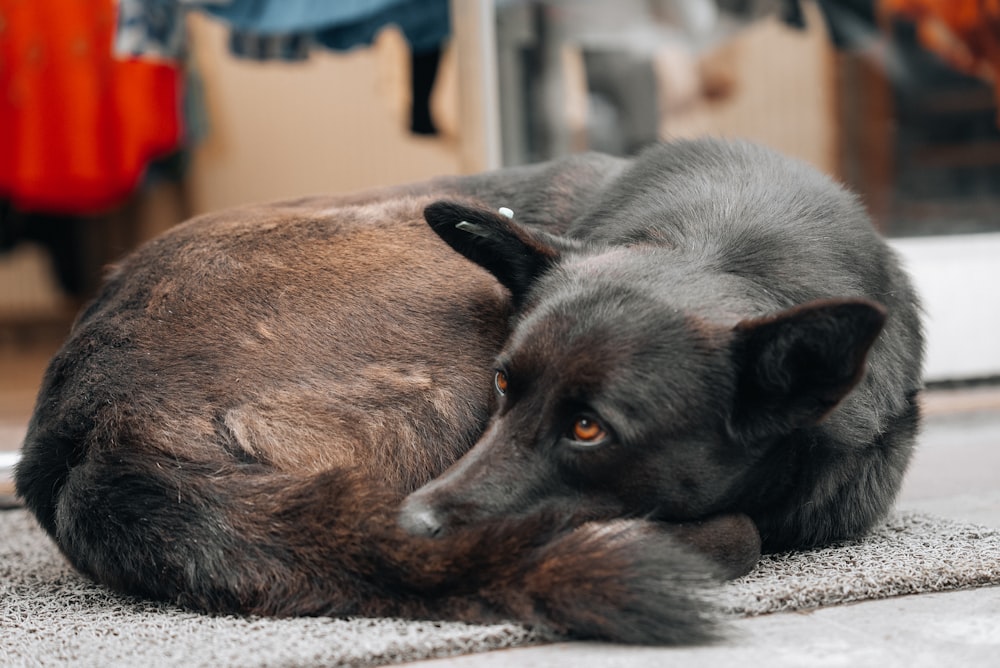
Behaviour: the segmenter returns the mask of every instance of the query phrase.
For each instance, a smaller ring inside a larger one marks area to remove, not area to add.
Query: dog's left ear
[[[529,289],[541,274],[559,259],[561,244],[556,237],[543,233],[530,231],[500,213],[451,201],[438,201],[427,206],[424,211],[424,217],[432,229],[457,252],[491,272],[512,294],[515,306],[520,306]]]
[[[745,443],[752,443],[822,421],[864,376],[868,352],[884,325],[887,311],[880,305],[864,299],[814,301],[765,317],[743,321],[736,326],[733,350],[737,371],[736,397],[729,425],[731,435]]]

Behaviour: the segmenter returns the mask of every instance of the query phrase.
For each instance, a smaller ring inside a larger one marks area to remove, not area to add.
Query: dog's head
[[[454,203],[435,203],[424,213],[433,230],[458,252],[490,271],[511,293],[517,312],[512,334],[497,359],[494,377],[497,407],[486,430],[475,447],[438,478],[412,494],[404,504],[399,521],[409,532],[435,536],[459,525],[546,509],[560,509],[593,518],[630,514],[682,522],[732,510],[728,504],[745,471],[785,434],[820,422],[864,375],[866,355],[884,323],[885,311],[873,302],[855,299],[812,302],[774,314],[725,325],[703,319],[662,295],[684,287],[683,267],[663,276],[664,256],[653,246],[590,248],[573,241],[531,231],[499,214]]]

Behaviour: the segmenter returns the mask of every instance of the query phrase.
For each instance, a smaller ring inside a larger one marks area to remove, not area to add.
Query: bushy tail
[[[412,537],[399,529],[395,520],[399,499],[349,472],[335,470],[304,480],[254,465],[224,467],[127,453],[91,455],[71,470],[57,498],[53,534],[61,548],[80,571],[121,592],[168,601],[199,610],[270,615],[356,615],[491,622],[507,620],[540,626],[566,636],[645,644],[701,643],[715,636],[715,625],[698,592],[711,581],[704,560],[688,552],[655,524],[635,519],[588,523],[571,529],[564,519],[544,515],[478,526],[438,539]]]

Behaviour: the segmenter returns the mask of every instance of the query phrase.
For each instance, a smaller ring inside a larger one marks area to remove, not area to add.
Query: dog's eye
[[[496,391],[501,395],[505,395],[509,386],[509,382],[506,374],[502,371],[498,370],[495,374],[494,382]]]
[[[570,438],[575,441],[586,444],[594,444],[602,441],[607,437],[607,433],[601,423],[591,417],[581,416],[574,420],[569,433]]]

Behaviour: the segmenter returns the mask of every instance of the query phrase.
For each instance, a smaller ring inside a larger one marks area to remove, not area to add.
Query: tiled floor
[[[780,614],[736,621],[731,639],[715,647],[683,649],[634,648],[588,643],[563,643],[411,664],[423,668],[488,668],[511,665],[528,667],[567,666],[579,667],[730,666],[877,666],[881,668],[914,668],[922,666],[1000,666],[1000,586],[967,591],[906,597],[830,608],[802,614]],[[929,393],[925,398],[926,425],[898,505],[1000,528],[1000,389],[987,387],[970,390]],[[32,345],[6,343],[0,346],[0,467],[3,452],[15,450],[23,433],[45,363],[57,347],[54,342]],[[6,483],[0,480],[0,496]]]

